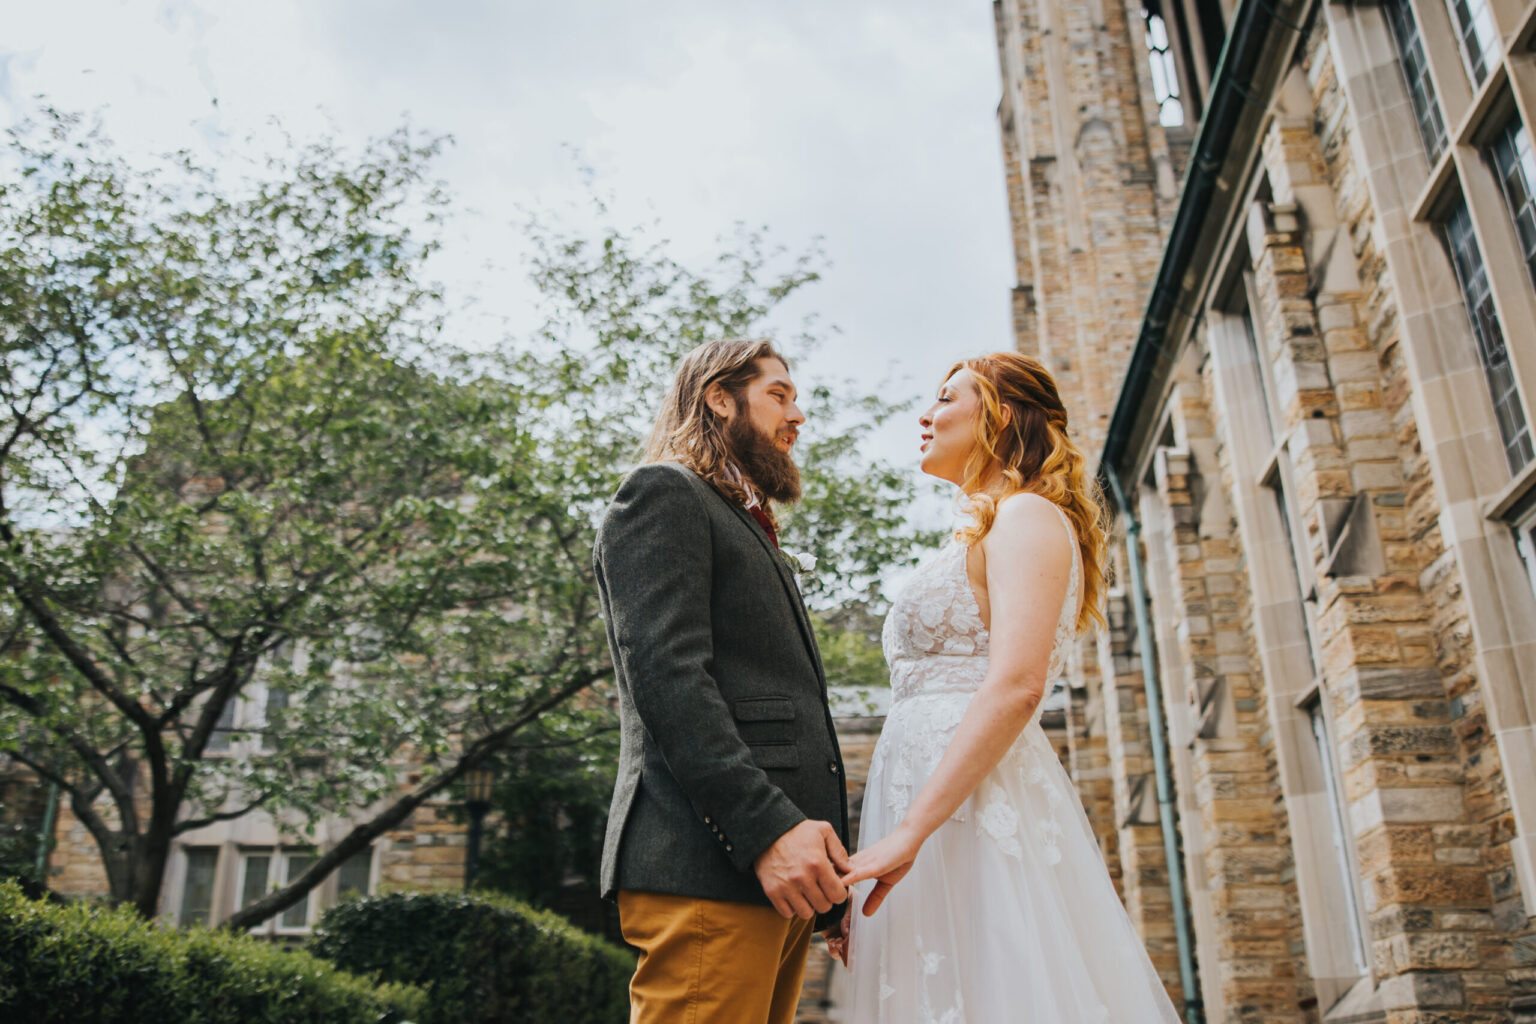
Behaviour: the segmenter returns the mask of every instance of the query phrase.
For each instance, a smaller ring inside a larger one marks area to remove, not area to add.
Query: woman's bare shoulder
[[[991,550],[1005,549],[1017,555],[1026,555],[1032,559],[1043,558],[1054,563],[1059,556],[1070,560],[1070,537],[1057,506],[1047,498],[1031,492],[1018,492],[1000,501],[992,527],[984,541]]]

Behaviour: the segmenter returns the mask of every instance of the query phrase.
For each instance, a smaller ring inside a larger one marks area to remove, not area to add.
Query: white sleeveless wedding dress
[[[857,912],[873,882],[857,885],[851,942],[851,1006],[846,1020],[859,1024],[1139,1024],[1177,1024],[1178,1017],[1114,889],[1080,800],[1040,725],[1038,710],[1002,760],[952,816],[924,843],[913,867],[871,918]],[[940,761],[970,701],[987,672],[989,638],[965,570],[965,546],[952,539],[916,573],[894,603],[884,625],[883,646],[891,673],[892,703],[874,753],[863,801],[860,846],[865,848],[891,832]],[[1081,571],[1075,542],[1069,585],[1055,633],[1046,692],[1058,676],[1074,631]]]

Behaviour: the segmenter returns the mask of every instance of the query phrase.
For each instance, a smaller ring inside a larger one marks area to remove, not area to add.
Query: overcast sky
[[[902,393],[929,393],[953,358],[1009,346],[1008,292],[1012,279],[1000,145],[994,115],[1000,90],[990,3],[923,0],[785,0],[752,4],[689,0],[0,0],[0,117],[7,125],[31,110],[38,93],[65,110],[102,111],[107,130],[122,149],[145,156],[187,146],[214,160],[251,135],[270,134],[272,118],[299,138],[325,132],[356,142],[410,122],[456,140],[438,167],[458,205],[477,212],[458,221],[439,269],[452,294],[503,314],[516,335],[536,325],[519,267],[518,209],[573,205],[586,191],[580,166],[590,166],[620,225],[656,221],[684,260],[705,260],[737,222],[768,228],[772,240],[798,251],[819,235],[833,267],[801,305],[841,331],[799,371],[893,379]],[[915,463],[917,427],[909,421],[881,435],[878,454]]]

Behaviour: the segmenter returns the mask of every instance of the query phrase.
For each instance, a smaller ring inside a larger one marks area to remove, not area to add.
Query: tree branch
[[[481,763],[510,739],[519,730],[600,678],[600,673],[582,673],[543,699],[525,705],[523,711],[511,721],[472,743],[450,770],[429,779],[364,823],[357,826],[292,882],[238,911],[221,925],[232,931],[248,929],[295,904],[346,860],[366,848],[377,838],[403,822],[415,809]]]
[[[246,815],[267,803],[274,794],[266,793],[237,810],[217,812],[195,819],[185,819],[176,823],[172,830],[172,835],[178,835],[220,822],[235,820]]]
[[[7,684],[0,683],[0,698],[34,719],[43,728],[65,742],[70,748],[87,766],[112,796],[125,825],[136,824],[132,793],[128,784],[112,766],[105,755],[73,729],[51,722],[47,707],[35,697]],[[38,766],[19,753],[14,754],[42,773]],[[62,774],[55,773],[52,779],[64,785]]]

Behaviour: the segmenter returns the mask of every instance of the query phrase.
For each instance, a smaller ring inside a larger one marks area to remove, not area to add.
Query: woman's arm
[[[1071,537],[1052,503],[1036,494],[1017,494],[1001,504],[992,528],[982,541],[989,609],[990,656],[988,672],[940,762],[892,834],[852,858],[853,870],[841,879],[845,885],[874,877],[878,883],[864,904],[864,915],[873,914],[892,887],[907,873],[922,843],[947,820],[1002,758],[1027,723],[1042,699],[1056,630],[1068,586],[1073,558]]]

